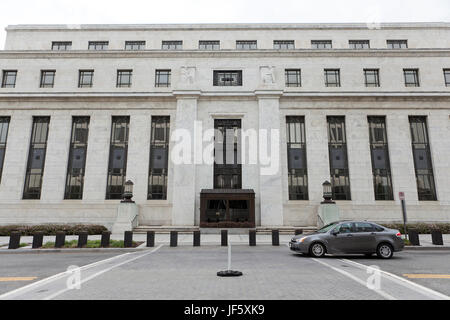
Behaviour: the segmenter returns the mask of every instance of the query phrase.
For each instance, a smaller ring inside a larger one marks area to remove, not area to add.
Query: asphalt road
[[[0,281],[0,298],[7,299],[140,299],[165,300],[184,299],[259,299],[295,300],[326,299],[362,300],[395,299],[442,299],[450,297],[450,251],[406,251],[397,253],[392,260],[369,259],[362,256],[346,256],[315,259],[292,254],[286,246],[275,247],[267,246],[252,247],[241,245],[232,247],[232,269],[242,271],[244,276],[236,278],[219,278],[216,273],[227,268],[227,248],[214,246],[202,247],[185,246],[174,248],[164,246],[149,250],[124,254],[112,253],[83,253],[1,254],[0,259],[0,278],[11,278],[12,281]],[[81,285],[80,290],[67,288],[69,276],[73,280],[73,274],[62,273],[48,280],[42,280],[65,271],[70,266],[83,266],[80,273]],[[13,281],[15,277],[38,277],[31,281]],[[406,274],[411,275],[423,274],[428,275],[425,279],[407,278]],[[386,272],[377,272],[378,268]]]

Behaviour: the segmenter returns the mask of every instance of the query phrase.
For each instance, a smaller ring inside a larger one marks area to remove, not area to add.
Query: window
[[[4,164],[4,160],[6,148],[7,139],[10,120],[10,117],[0,117],[0,181],[1,183],[2,172]]]
[[[165,50],[181,50],[182,48],[182,41],[162,41],[162,49]]]
[[[138,50],[145,50],[146,42],[144,41],[126,41],[125,44],[125,50],[137,51]]]
[[[93,87],[93,82],[94,70],[79,70],[79,80],[78,87],[81,88]]]
[[[286,116],[287,132],[286,130],[287,138],[288,169],[289,200],[308,200],[308,181],[306,155],[305,123],[303,116]]]
[[[171,83],[171,70],[167,69],[169,70],[156,70],[155,77],[155,87],[170,87]]]
[[[370,47],[370,41],[368,40],[350,40],[349,43],[349,48],[352,49],[369,49]]]
[[[127,158],[129,131],[129,123],[130,119],[129,116],[112,116],[112,123],[110,148],[106,195],[106,200],[117,199],[122,199],[124,189],[124,185],[126,177]]]
[[[53,70],[42,70],[41,73],[40,87],[43,88],[52,88],[54,87],[55,73],[57,71]]]
[[[341,86],[340,81],[340,69],[326,69],[324,70],[325,76],[325,83],[326,87],[339,87]]]
[[[332,198],[335,200],[351,200],[350,185],[348,162],[346,140],[345,117],[341,116],[332,116],[327,117],[328,129],[329,151],[330,171],[332,189]]]
[[[96,50],[100,51],[103,50],[107,50],[109,45],[109,42],[107,41],[90,41],[88,46],[88,50]]]
[[[363,222],[356,222],[354,223],[355,231],[358,232],[374,232],[376,231],[375,227],[371,223]]]
[[[116,86],[119,87],[131,87],[132,81],[132,70],[118,70],[117,73],[117,82]]]
[[[368,116],[369,131],[370,145],[373,177],[375,200],[393,200],[392,182],[388,146],[386,126],[386,121],[384,116]]]
[[[72,117],[72,129],[70,146],[68,167],[66,179],[65,194],[64,199],[76,199],[81,200],[83,195],[83,191],[87,148],[90,118],[88,116]]]
[[[215,137],[214,160],[214,189],[242,189],[242,166],[240,157],[241,153],[241,119],[215,119]]]
[[[199,41],[199,49],[202,50],[220,50],[220,41]]]
[[[148,200],[163,199],[167,199],[168,166],[169,145],[170,131],[170,116],[153,116],[151,126],[150,162],[149,167],[148,194]]]
[[[285,69],[285,83],[286,87],[301,87],[301,69]]]
[[[431,156],[427,126],[427,121],[425,116],[411,116],[409,118],[411,133],[413,157],[418,191],[418,199],[422,201],[432,201],[437,200],[435,186]]]
[[[31,138],[29,150],[23,195],[23,199],[40,199],[41,194],[42,180],[45,162],[46,151],[49,127],[50,117],[33,117],[33,122]]]
[[[242,86],[242,71],[214,71],[213,76],[213,85],[216,86]]]
[[[404,73],[405,85],[407,87],[418,87],[420,86],[419,79],[419,70],[417,69],[404,69]]]
[[[16,83],[17,75],[17,70],[3,70],[2,81],[1,87],[4,88],[14,88]]]
[[[450,86],[450,69],[444,69],[443,72],[444,72],[444,76],[445,84],[446,86]]]
[[[274,49],[279,50],[288,50],[295,49],[294,40],[274,40],[273,45],[274,43]]]
[[[52,42],[52,50],[57,51],[63,51],[70,50],[72,46],[72,42],[66,41],[62,41],[64,42]]]
[[[257,41],[255,40],[240,40],[236,41],[236,49],[241,50],[253,50],[257,49]]]
[[[332,41],[330,40],[312,40],[311,43],[312,49],[331,49],[332,47]]]
[[[379,69],[364,69],[365,82],[365,86],[368,87],[380,87],[379,73]]]
[[[388,49],[404,49],[408,48],[408,45],[407,40],[387,40],[387,45]]]
[[[334,231],[336,231],[340,233],[350,233],[354,232],[353,224],[351,223],[343,223],[336,227]]]

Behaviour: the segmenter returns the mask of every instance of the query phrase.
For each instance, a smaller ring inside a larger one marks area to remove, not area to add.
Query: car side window
[[[355,226],[356,232],[374,232],[375,230],[375,229],[372,224],[363,222],[355,222]]]
[[[345,223],[341,224],[338,228],[340,229],[338,229],[339,233],[350,233],[352,232],[352,228],[351,223]]]
[[[377,225],[372,224],[373,227],[376,232],[380,232],[384,231],[384,228],[381,227]]]

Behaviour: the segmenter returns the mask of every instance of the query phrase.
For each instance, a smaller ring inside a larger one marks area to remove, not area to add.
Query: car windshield
[[[316,231],[318,233],[325,233],[327,232],[336,226],[339,223],[333,223],[329,224]]]

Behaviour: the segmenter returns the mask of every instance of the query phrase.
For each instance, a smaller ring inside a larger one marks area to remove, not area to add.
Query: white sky
[[[270,0],[127,0],[0,0],[0,48],[2,50],[6,34],[4,28],[11,24],[94,24],[115,23],[119,24],[134,23],[152,24],[157,23],[275,23],[346,22],[450,22],[450,0]]]

